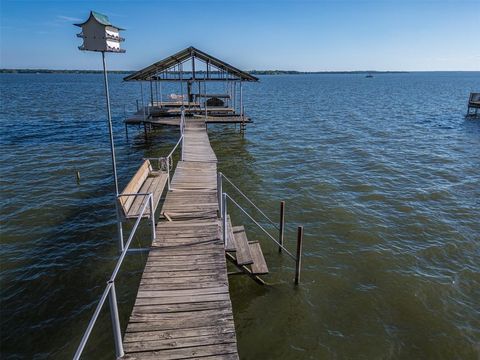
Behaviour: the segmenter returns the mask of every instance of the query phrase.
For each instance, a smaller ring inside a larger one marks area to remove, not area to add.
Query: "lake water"
[[[469,91],[480,91],[480,73],[420,73],[377,75],[370,80],[361,75],[264,76],[259,83],[246,85],[245,106],[255,123],[249,126],[243,139],[232,126],[209,126],[209,133],[221,169],[276,220],[281,199],[287,202],[286,246],[294,250],[296,225],[305,225],[302,283],[297,289],[293,284],[293,261],[281,255],[253,224],[237,213],[232,213],[234,225],[245,224],[249,238],[261,241],[271,273],[265,278],[272,285],[261,287],[246,277],[230,277],[230,283],[239,350],[242,359],[479,359],[480,348],[480,120],[464,119]],[[66,359],[74,353],[113,266],[117,255],[112,179],[101,75],[0,75],[1,103],[1,347],[2,359]],[[123,188],[144,157],[166,155],[178,138],[178,129],[161,129],[145,139],[141,130],[131,130],[128,142],[123,127],[124,105],[127,112],[133,111],[140,92],[139,84],[122,83],[122,75],[111,75],[111,94],[120,183]],[[127,323],[145,261],[145,255],[129,255],[119,276],[117,287],[123,329]],[[105,310],[88,345],[85,358],[108,359],[114,358],[109,314]],[[149,244],[139,236],[135,241],[136,246]],[[74,177],[77,169],[82,177],[79,185]]]

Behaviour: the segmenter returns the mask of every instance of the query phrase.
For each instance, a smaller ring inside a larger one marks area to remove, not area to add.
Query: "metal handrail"
[[[181,142],[181,160],[183,160],[184,154],[184,141],[185,119],[184,108],[182,107],[181,117],[179,127],[180,125],[180,132],[181,134],[179,139],[171,151],[167,156],[166,158],[167,162],[167,182],[168,190],[171,190],[170,169],[170,164],[173,163],[172,157],[177,148],[180,144]]]
[[[114,282],[120,270],[122,264],[138,227],[148,204],[149,204],[151,214],[154,214],[153,197],[153,193],[144,194],[141,193],[137,194],[123,194],[118,196],[148,195],[148,200],[143,206],[132,229],[131,233],[121,253],[113,271],[108,281],[104,291],[84,334],[73,358],[74,360],[78,360],[82,354],[90,335],[107,298],[109,298],[116,352],[117,357],[122,357],[124,354],[118,312]],[[152,240],[156,238],[154,216],[152,216]]]
[[[244,197],[254,208],[258,211],[278,230],[279,230],[279,226],[274,222],[259,208],[253,203],[253,201],[248,198],[233,182],[222,173],[219,174],[232,185],[234,189]]]
[[[246,215],[266,234],[284,251],[294,260],[296,261],[297,257],[295,256],[272,236],[269,232],[242,207],[234,200],[231,196],[224,192],[224,197],[229,199],[231,201]],[[226,228],[226,216],[224,216],[224,228]],[[222,208],[225,210],[226,208],[225,203],[224,203]]]
[[[113,271],[101,296],[98,304],[76,351],[73,358],[74,360],[78,360],[82,354],[93,329],[107,298],[109,298],[113,331],[114,335],[116,354],[118,358],[124,355],[123,345],[121,335],[120,324],[114,283],[129,249],[131,243],[145,212],[148,204],[149,205],[152,222],[152,241],[156,238],[155,227],[155,221],[153,199],[153,193],[124,193],[117,195],[117,198],[133,196],[146,196],[149,198],[142,207],[133,227],[130,235],[124,246]],[[182,144],[182,160],[183,158],[183,146],[185,123],[184,109],[182,107],[182,113],[180,123],[181,136],[167,157],[151,158],[145,158],[149,160],[158,160],[159,162],[163,159],[167,159],[168,184],[170,190],[170,162],[175,151],[181,142]]]

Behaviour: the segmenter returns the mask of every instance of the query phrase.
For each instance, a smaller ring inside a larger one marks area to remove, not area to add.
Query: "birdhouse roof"
[[[119,30],[125,30],[112,24],[109,19],[108,16],[94,11],[91,11],[89,17],[85,22],[77,24],[73,24],[80,27],[87,23],[92,17],[99,23],[105,26],[108,26],[116,28]]]

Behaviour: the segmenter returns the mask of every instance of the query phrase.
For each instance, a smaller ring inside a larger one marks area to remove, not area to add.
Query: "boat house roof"
[[[147,81],[151,80],[162,81],[183,81],[188,80],[211,81],[258,81],[258,78],[210,55],[193,47],[189,47],[171,56],[150,65],[124,78],[125,81]],[[171,77],[162,77],[158,75],[164,73],[173,71],[178,74],[181,65],[183,70],[183,64],[191,61],[192,70],[187,70],[187,73],[191,75],[190,79]],[[195,60],[199,60],[206,65],[206,70],[204,70],[201,77],[195,77],[198,70],[195,70]]]

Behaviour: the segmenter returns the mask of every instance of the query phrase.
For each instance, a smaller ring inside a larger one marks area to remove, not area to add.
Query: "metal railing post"
[[[222,198],[222,203],[223,201],[222,208],[223,212],[222,216],[223,224],[223,235],[224,245],[226,248],[227,242],[227,194],[225,193],[223,193]]]
[[[280,211],[279,230],[279,243],[280,245],[278,250],[280,254],[282,252],[282,248],[284,241],[284,234],[285,214],[285,201],[281,201],[280,204]]]
[[[223,204],[222,197],[223,191],[222,178],[222,174],[223,173],[219,172],[217,174],[217,195],[219,207],[219,214],[222,219],[223,215],[223,211],[222,204]]]
[[[113,333],[114,337],[116,356],[118,358],[124,356],[124,353],[121,332],[118,311],[116,295],[114,282],[110,279],[111,287],[109,297],[110,312],[111,316]]]
[[[182,134],[181,147],[181,161],[185,160],[184,159],[184,137]]]
[[[300,280],[301,262],[302,251],[303,231],[303,226],[299,226],[297,232],[297,248],[296,255],[295,280],[295,284],[298,285]]]
[[[152,229],[152,239],[153,241],[156,237],[155,226],[155,216],[153,198],[153,194],[150,194],[149,197],[150,212]]]
[[[168,157],[166,158],[167,174],[167,184],[169,192],[171,190],[170,177],[170,158]]]

